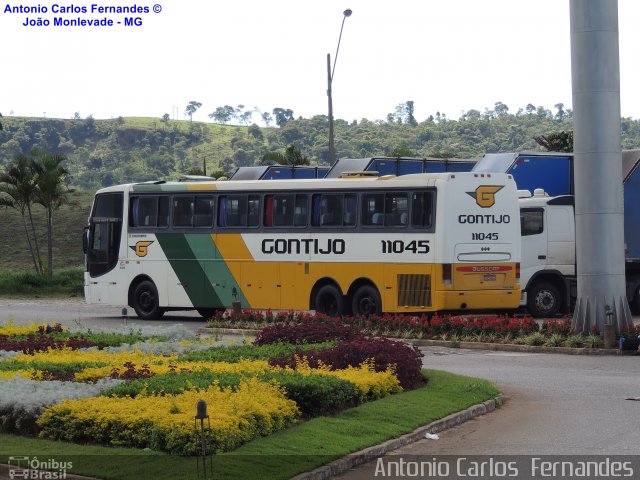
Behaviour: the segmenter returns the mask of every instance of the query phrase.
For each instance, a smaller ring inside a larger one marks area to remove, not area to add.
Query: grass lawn
[[[264,479],[287,479],[359,450],[399,436],[450,414],[495,397],[499,392],[491,383],[485,380],[432,370],[422,371],[429,380],[426,387],[400,394],[394,395],[344,411],[335,416],[315,418],[291,428],[251,442],[231,452],[215,456],[213,463],[214,479],[229,479],[257,478]],[[0,463],[7,463],[9,456],[37,456],[40,461],[52,458],[59,462],[73,462],[73,467],[68,473],[111,479],[131,479],[152,478],[156,480],[180,478],[197,478],[196,457],[182,457],[135,449],[88,446],[0,434]]]

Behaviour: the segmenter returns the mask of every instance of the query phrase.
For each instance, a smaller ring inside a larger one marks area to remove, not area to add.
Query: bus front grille
[[[431,276],[422,274],[398,274],[397,282],[398,284],[398,306],[411,306],[424,307],[431,306]]]

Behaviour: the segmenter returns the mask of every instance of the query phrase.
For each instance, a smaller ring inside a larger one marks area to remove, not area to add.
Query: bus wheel
[[[325,285],[319,289],[316,295],[315,306],[316,312],[332,316],[342,315],[344,308],[344,298],[338,288],[333,285]]]
[[[354,316],[359,315],[377,315],[381,314],[382,308],[382,304],[380,296],[376,288],[369,285],[365,285],[358,288],[353,295],[352,306],[352,313]]]
[[[527,307],[528,311],[533,317],[537,318],[554,317],[560,312],[561,306],[561,298],[558,290],[554,285],[544,282],[536,284],[528,291],[527,300]]]
[[[138,317],[144,320],[153,320],[161,318],[165,311],[159,307],[159,301],[157,289],[153,282],[148,280],[140,283],[135,289],[133,299],[133,305]]]

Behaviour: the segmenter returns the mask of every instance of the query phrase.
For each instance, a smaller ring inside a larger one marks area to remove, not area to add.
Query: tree
[[[66,160],[65,156],[58,154],[53,154],[38,150],[32,151],[33,158],[33,170],[35,174],[35,182],[36,186],[35,197],[35,202],[43,206],[46,210],[47,232],[47,272],[50,279],[53,273],[53,213],[63,205],[69,203],[68,193],[71,191],[67,186],[70,175],[68,171],[63,165]]]
[[[253,110],[247,110],[237,116],[238,119],[242,124],[247,125],[251,122],[253,114]]]
[[[261,115],[261,117],[267,128],[268,128],[273,121],[273,118],[270,112],[263,112]]]
[[[309,165],[310,161],[308,157],[301,152],[294,144],[291,144],[286,147],[284,154],[277,152],[270,152],[264,155],[261,159],[261,165],[272,165],[277,164],[285,166],[294,166]]]
[[[559,131],[536,137],[535,140],[538,144],[544,147],[547,151],[562,152],[573,152],[573,131]]]
[[[409,125],[416,126],[417,122],[414,116],[414,101],[409,100],[405,102],[406,108],[406,123],[411,124]]]
[[[415,153],[409,148],[404,146],[398,146],[400,147],[395,147],[394,149],[387,153],[387,156],[392,157],[414,157]]]
[[[36,188],[32,159],[23,154],[18,154],[4,173],[0,175],[0,205],[18,210],[22,217],[25,234],[29,250],[33,260],[36,273],[41,274],[43,273],[39,248],[32,215],[32,206],[36,199]]]
[[[192,117],[195,112],[202,106],[201,102],[194,101],[190,101],[185,109],[185,114],[189,116],[190,120],[191,121],[192,121]]]
[[[555,116],[556,120],[561,121],[567,116],[567,112],[564,109],[564,104],[562,103],[558,103],[553,106],[557,109],[557,112]]]
[[[213,120],[218,123],[227,124],[235,116],[235,110],[232,106],[226,105],[222,107],[217,107],[215,111],[207,116]]]
[[[165,124],[168,123],[169,119],[170,119],[170,115],[167,113],[165,113],[162,117],[161,119]]]
[[[499,101],[494,103],[494,111],[497,117],[502,116],[508,114],[509,108],[507,105]]]
[[[3,130],[3,126],[1,120],[0,122],[0,131],[1,131]],[[2,115],[0,112],[0,117],[1,119]]]
[[[289,121],[293,120],[293,111],[290,109],[285,109],[277,107],[273,109],[273,114],[275,118],[275,121],[278,127],[282,127],[288,123]]]

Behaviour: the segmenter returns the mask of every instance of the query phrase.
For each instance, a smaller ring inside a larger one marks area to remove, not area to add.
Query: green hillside
[[[95,190],[104,186],[154,179],[174,179],[191,170],[205,167],[209,174],[230,174],[239,166],[255,165],[266,152],[281,152],[292,143],[314,164],[324,164],[328,155],[327,115],[293,119],[293,115],[277,127],[244,126],[137,117],[96,120],[91,117],[71,120],[16,117],[4,115],[0,132],[0,172],[20,153],[29,153],[34,146],[52,153],[61,153],[67,157],[66,167],[71,174],[71,183],[80,193],[74,193],[75,205],[63,207],[54,217],[54,268],[82,264],[81,234]],[[557,112],[530,105],[514,114],[502,103],[496,102],[495,109],[469,110],[453,121],[438,113],[419,123],[411,116],[404,115],[400,107],[385,120],[335,121],[335,145],[338,158],[360,158],[385,155],[428,157],[477,158],[487,153],[529,150],[542,150],[534,138],[555,132],[572,130],[571,111],[556,105]],[[0,209],[0,269],[33,269],[20,217],[13,211]],[[622,146],[626,149],[640,148],[640,121],[629,118],[622,118]],[[43,260],[46,256],[44,212],[37,205],[35,209]]]

